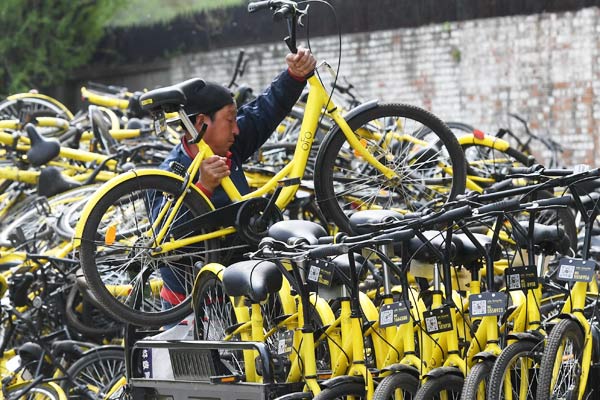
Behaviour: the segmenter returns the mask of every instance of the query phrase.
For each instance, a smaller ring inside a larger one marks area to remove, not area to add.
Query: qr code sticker
[[[308,279],[309,281],[318,282],[318,280],[320,272],[320,268],[315,266],[311,266],[309,272]]]
[[[561,265],[558,277],[560,279],[572,279],[574,275],[575,270],[575,266],[573,265]]]
[[[438,324],[437,317],[433,316],[431,317],[425,318],[425,320],[427,332],[434,332],[438,330]]]
[[[384,325],[393,323],[393,310],[389,309],[391,310],[386,310],[381,312],[380,319],[380,325]]]
[[[508,278],[508,285],[509,289],[517,289],[521,288],[520,276],[517,274],[513,275],[509,275]]]
[[[487,301],[485,300],[476,300],[478,301],[473,301],[471,305],[472,309],[472,315],[484,315],[486,312],[486,307]]]
[[[280,339],[278,342],[278,354],[285,354],[286,352],[286,340],[284,339]]]

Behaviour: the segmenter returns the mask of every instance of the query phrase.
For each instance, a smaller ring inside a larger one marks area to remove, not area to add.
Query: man
[[[247,194],[250,190],[242,169],[242,163],[257,151],[291,110],[305,86],[307,77],[314,71],[316,60],[309,50],[299,46],[297,54],[288,54],[285,58],[288,68],[279,75],[264,92],[253,101],[237,110],[231,92],[223,86],[210,82],[194,96],[189,96],[185,109],[197,131],[203,133],[203,140],[211,148],[215,155],[203,160],[196,185],[206,194],[217,209],[231,202],[220,185],[223,177],[230,176],[241,195]],[[162,299],[171,305],[179,304],[185,297],[185,290],[173,270],[169,268],[160,268],[164,284],[161,293]],[[187,132],[181,143],[175,147],[161,165],[161,169],[169,169],[169,165],[175,161],[187,168],[198,153],[198,146],[187,141],[191,136]]]

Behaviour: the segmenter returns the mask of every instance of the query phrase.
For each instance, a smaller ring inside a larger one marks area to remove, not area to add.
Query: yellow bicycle
[[[203,142],[183,110],[188,90],[204,85],[202,80],[194,79],[172,86],[151,91],[141,97],[142,106],[156,114],[176,111],[199,147],[199,153],[188,168],[177,173],[161,170],[132,170],[109,181],[90,200],[83,211],[75,232],[75,242],[86,278],[97,299],[117,318],[138,325],[160,325],[183,318],[191,312],[190,297],[197,266],[220,260],[220,254],[234,247],[246,248],[263,237],[269,225],[281,219],[281,211],[293,200],[303,177],[322,111],[334,121],[333,127],[321,144],[316,162],[315,185],[317,199],[325,214],[342,229],[349,229],[348,214],[359,209],[397,209],[403,212],[421,207],[437,208],[463,191],[465,186],[464,156],[453,134],[442,121],[429,112],[410,105],[366,103],[342,116],[317,74],[309,78],[310,91],[293,159],[264,185],[247,195],[241,195],[230,179],[224,178],[222,186],[233,203],[215,211],[211,202],[193,183],[203,159],[213,154],[212,150]],[[147,288],[148,282],[158,276],[161,268],[163,273],[172,273],[187,291],[182,303],[170,310],[162,311],[159,300]],[[285,10],[290,23],[290,50],[295,51],[295,27],[302,12],[292,2],[272,1],[267,4],[275,10]],[[129,282],[134,289],[128,299],[116,298],[104,287],[116,280]],[[225,238],[236,232],[242,243]],[[431,132],[424,138],[420,134],[425,128]],[[277,189],[270,198],[263,197]]]

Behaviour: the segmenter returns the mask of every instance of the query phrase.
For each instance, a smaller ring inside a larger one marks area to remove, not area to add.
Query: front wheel
[[[395,172],[396,176],[390,179],[361,157],[358,151],[350,146],[341,128],[337,125],[329,132],[320,147],[315,166],[315,189],[318,203],[325,215],[343,231],[350,231],[348,219],[353,212],[364,209],[394,209],[403,212],[410,212],[425,208],[439,208],[457,195],[464,192],[466,179],[465,158],[455,136],[443,122],[428,111],[410,105],[394,104],[381,104],[353,115],[347,122],[362,146],[382,164]]]
[[[374,393],[373,398],[375,400],[402,399],[413,399],[419,386],[419,378],[410,373],[400,371],[386,377],[378,384]]]
[[[441,376],[433,378],[433,377],[428,378],[419,389],[415,397],[415,400],[431,400],[436,399],[453,400],[457,400],[461,399],[461,394],[463,387],[464,379],[462,376],[451,374],[446,374]]]
[[[553,327],[546,340],[546,347],[541,362],[539,376],[539,384],[537,388],[537,399],[579,399],[580,385],[585,385],[581,378],[584,368],[590,369],[590,365],[583,365],[584,337],[581,329],[577,322],[565,318]]]
[[[538,372],[543,350],[543,342],[537,342],[521,340],[511,344],[502,350],[494,365],[490,374],[488,385],[488,398],[493,399],[504,399],[533,398],[538,382]]]
[[[183,202],[177,210],[173,211],[179,198],[183,180],[174,177],[158,174],[150,174],[147,169],[145,174],[135,174],[105,190],[84,220],[80,221],[83,226],[80,249],[80,262],[90,290],[107,313],[121,321],[141,326],[160,326],[179,321],[191,313],[191,294],[197,265],[216,261],[220,243],[214,239],[195,242],[167,253],[163,252],[153,253],[165,243],[211,232],[211,228],[203,224],[184,224],[210,211],[210,207],[203,197],[192,190],[183,193]],[[166,227],[163,241],[159,243],[156,234],[162,229],[168,214],[174,214],[173,219]],[[170,308],[163,305],[160,294],[174,306]],[[161,221],[154,221],[161,216]]]
[[[363,383],[357,382],[346,382],[324,389],[314,397],[314,400],[323,400],[346,399],[365,399],[366,397],[365,387]]]
[[[494,364],[494,360],[483,360],[472,367],[465,379],[461,399],[470,399],[485,400],[486,396],[488,380],[490,372]]]

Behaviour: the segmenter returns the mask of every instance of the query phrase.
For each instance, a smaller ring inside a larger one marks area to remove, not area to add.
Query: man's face
[[[202,123],[207,123],[207,128],[203,138],[206,143],[210,146],[214,153],[221,156],[225,156],[233,144],[236,136],[239,134],[236,118],[237,114],[237,109],[235,104],[230,104],[217,111],[212,121],[207,116],[202,120],[198,117],[196,124],[196,129],[201,129]]]

